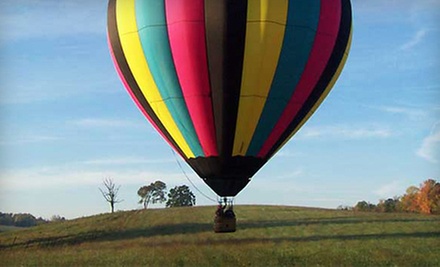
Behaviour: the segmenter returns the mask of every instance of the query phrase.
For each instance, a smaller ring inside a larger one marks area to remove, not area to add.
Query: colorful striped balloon
[[[345,63],[350,45],[352,28],[351,5],[349,0],[110,0],[108,10],[108,34],[110,50],[117,70],[125,86],[140,109],[165,140],[175,149],[208,185],[220,196],[234,196],[245,187],[252,177],[298,130],[315,111],[332,88]]]

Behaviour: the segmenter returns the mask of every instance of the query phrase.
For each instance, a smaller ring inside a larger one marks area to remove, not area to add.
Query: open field
[[[26,228],[13,226],[0,225],[0,232],[12,231],[21,230],[25,229]]]
[[[412,214],[359,213],[344,211],[278,206],[236,206],[237,232],[225,234],[215,234],[212,230],[214,207],[200,207],[129,211],[99,215],[62,222],[53,223],[19,231],[9,231],[0,233],[0,266],[121,266],[143,265],[158,266],[290,266],[294,265],[355,266],[440,266],[440,216],[429,216]]]

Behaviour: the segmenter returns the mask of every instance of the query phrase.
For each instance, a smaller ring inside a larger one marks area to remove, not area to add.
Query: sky
[[[124,201],[116,205],[116,210],[139,209],[137,189],[157,180],[163,180],[169,188],[185,184],[195,193],[197,205],[215,205],[213,201],[205,197],[216,198],[215,194],[197,176],[170,148],[143,116],[127,93],[113,67],[106,40],[106,23],[107,1],[7,0],[1,0],[0,5],[0,212],[29,213],[47,219],[54,215],[73,218],[108,212],[110,208],[98,190],[105,178],[111,178],[120,187],[119,196]],[[379,200],[403,194],[409,186],[419,184],[429,178],[440,180],[440,0],[353,0],[353,42],[347,63],[335,87],[318,110],[289,143],[254,176],[251,182],[235,199],[236,204],[292,205],[312,207],[335,208],[341,205],[353,206],[362,199],[376,204]],[[159,209],[164,204],[151,206]]]

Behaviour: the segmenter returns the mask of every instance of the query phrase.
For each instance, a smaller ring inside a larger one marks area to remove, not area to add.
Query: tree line
[[[148,185],[142,186],[138,189],[137,194],[141,199],[137,202],[143,205],[144,209],[147,209],[149,204],[153,204],[166,202],[165,207],[173,207],[194,206],[196,203],[195,195],[191,191],[188,186],[184,185],[176,186],[167,192],[167,187],[165,183],[159,180],[158,180]],[[99,188],[103,197],[110,205],[112,214],[114,212],[115,204],[122,202],[123,200],[119,199],[118,195],[120,187],[115,184],[112,179],[108,178],[103,181],[104,189]]]
[[[21,227],[29,227],[36,226],[38,225],[56,221],[63,221],[66,219],[65,218],[58,215],[56,215],[52,216],[50,220],[42,219],[44,218],[40,217],[37,218],[31,214],[27,213],[20,213],[16,214],[10,213],[4,213],[0,212],[0,225],[12,226]]]
[[[440,214],[440,183],[433,179],[429,179],[421,183],[419,187],[413,186],[408,187],[404,195],[386,199],[380,200],[378,204],[373,204],[366,201],[359,201],[354,207],[350,208],[356,211],[365,211],[388,212],[409,212],[429,214]],[[347,208],[339,207],[343,209],[349,209]]]

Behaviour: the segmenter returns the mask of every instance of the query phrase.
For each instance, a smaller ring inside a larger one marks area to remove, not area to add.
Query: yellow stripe
[[[266,101],[277,65],[282,45],[287,17],[288,4],[288,0],[249,0],[248,3],[246,38],[243,67],[243,73],[235,137],[233,155],[245,155],[253,136]]]
[[[135,11],[135,0],[121,0],[116,2],[116,15],[117,23],[120,39],[124,54],[132,73],[142,92],[146,99],[157,116],[171,136],[183,152],[187,158],[195,157],[193,153],[186,142],[174,121],[161,96],[152,76],[144,55],[137,29]]]
[[[348,43],[342,59],[335,74],[332,78],[330,82],[318,100],[314,105],[312,108],[305,117],[295,129],[289,136],[282,144],[283,145],[279,146],[273,155],[274,155],[290,140],[305,123],[314,113],[316,111],[327,96],[333,87],[340,75],[347,59],[348,58],[348,54],[351,46],[352,36],[352,29],[350,29],[350,33]]]

